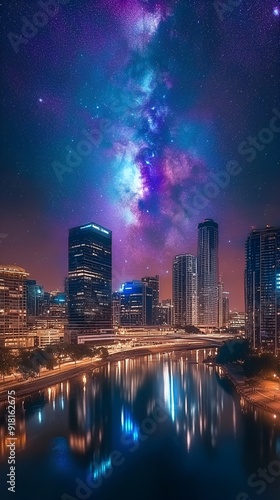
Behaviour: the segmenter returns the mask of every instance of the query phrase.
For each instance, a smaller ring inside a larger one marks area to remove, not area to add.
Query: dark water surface
[[[209,350],[151,355],[112,363],[101,369],[51,387],[40,393],[19,402],[16,413],[17,423],[16,468],[16,493],[8,492],[6,482],[8,473],[6,405],[0,407],[0,500],[12,499],[29,500],[119,500],[188,500],[280,500],[280,429],[278,419],[270,414],[243,407],[228,381],[214,368],[200,363]]]

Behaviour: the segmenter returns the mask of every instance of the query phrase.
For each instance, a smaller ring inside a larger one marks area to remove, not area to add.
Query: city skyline
[[[244,277],[244,273],[246,264],[246,242],[248,238],[249,230],[244,241],[243,259],[244,263],[244,267],[239,271],[242,275],[242,282],[239,283],[239,287],[241,291],[242,298],[239,302],[235,302],[231,295],[230,291],[231,287],[230,283],[226,283],[222,280],[223,284],[230,295],[230,310],[245,311]],[[19,260],[19,263],[2,262],[1,265],[10,266],[18,266],[24,268],[28,274],[31,281],[34,280],[37,282],[36,286],[43,287],[48,294],[51,290],[64,292],[65,288],[65,281],[67,278],[67,269],[66,271],[66,275],[55,282],[58,285],[50,288],[36,276],[32,274],[30,270],[21,265]],[[125,276],[120,282],[119,280],[119,273],[115,271],[114,267],[112,265],[112,282],[115,283],[117,288],[113,285],[112,289],[113,293],[120,291],[122,283],[124,282],[136,280],[141,280],[145,278],[145,269],[141,273],[141,269],[137,276],[135,273],[128,277]],[[171,263],[170,264],[170,270],[171,280],[169,286],[164,286],[163,282],[165,277],[164,275],[159,275],[160,286],[159,287],[159,299],[160,301],[168,299],[172,299],[172,270],[174,263],[174,259],[179,256],[174,255]],[[273,227],[267,224],[264,228],[258,228],[251,227],[251,231],[260,231],[265,230],[265,228]],[[196,247],[196,251],[192,254],[197,257],[197,238],[192,247]],[[151,272],[148,274],[156,278],[157,274],[157,269],[154,273]],[[77,227],[87,226],[93,223],[90,222]],[[112,258],[114,262],[114,246],[112,245],[113,250],[112,253]],[[65,261],[67,266],[67,246],[66,250]],[[223,272],[219,272],[219,278],[223,276]],[[68,240],[70,227],[67,232],[67,242]],[[187,252],[179,255],[192,255]],[[111,232],[112,240],[113,242],[113,232]],[[208,218],[203,221],[213,220]],[[219,250],[219,261],[221,260]],[[54,278],[51,277],[51,283]],[[203,224],[202,220],[199,224]],[[220,232],[219,234],[219,240],[220,238]]]
[[[171,272],[174,255],[185,253],[196,254],[196,226],[204,218],[217,219],[220,229],[220,272],[231,297],[232,308],[243,309],[244,242],[251,227],[280,226],[278,199],[280,117],[278,47],[279,16],[275,14],[275,2],[257,0],[253,7],[245,2],[222,13],[210,2],[135,0],[63,3],[55,14],[48,14],[43,2],[30,4],[13,0],[2,7],[3,44],[3,96],[1,100],[2,172],[0,206],[0,262],[20,265],[48,289],[61,288],[68,269],[63,253],[67,246],[67,230],[92,219],[113,230],[114,266],[118,278],[114,288],[122,281],[147,275],[161,275],[161,298],[171,297]],[[49,21],[42,27],[42,16]]]
[[[5,265],[1,267],[2,292],[1,296],[2,310],[2,331],[4,342],[14,342],[14,325],[24,334],[25,328],[16,324],[25,321],[25,327],[30,329],[36,317],[45,317],[41,324],[48,328],[49,320],[53,321],[53,315],[67,320],[66,336],[74,343],[81,333],[89,335],[98,332],[112,331],[113,327],[128,325],[160,325],[163,317],[167,313],[164,309],[164,299],[159,303],[160,275],[142,277],[140,281],[135,279],[123,282],[117,292],[112,291],[112,230],[100,226],[96,221],[77,227],[69,229],[68,250],[68,275],[65,281],[65,293],[53,292],[45,292],[44,287],[35,280],[27,279],[30,274],[20,267]],[[225,290],[219,274],[219,225],[212,219],[205,219],[198,224],[197,255],[183,254],[174,256],[172,272],[172,298],[170,304],[173,309],[174,324],[182,327],[190,325],[211,328],[222,328],[228,326],[229,314],[235,308],[229,308],[229,292]],[[246,265],[244,269],[246,336],[251,340],[254,347],[273,342],[276,353],[279,338],[280,240],[280,228],[268,226],[264,228],[251,230],[245,242],[245,255]],[[6,304],[15,304],[8,307],[6,315]],[[18,329],[15,334],[19,335]]]

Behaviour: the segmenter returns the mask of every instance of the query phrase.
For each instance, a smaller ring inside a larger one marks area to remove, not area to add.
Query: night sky
[[[86,1],[66,0],[56,9],[53,4],[42,8],[48,2],[10,1],[0,6],[2,67],[1,126],[0,262],[22,266],[48,290],[62,289],[67,270],[67,240],[69,228],[93,221],[113,230],[114,289],[118,288],[122,281],[156,273],[161,275],[161,298],[171,297],[172,262],[175,254],[197,252],[197,224],[205,218],[213,218],[220,225],[220,273],[231,298],[230,308],[243,309],[244,242],[251,228],[280,224],[280,173],[279,148],[280,126],[279,69],[280,1],[252,0],[215,2],[204,0],[90,0]]]

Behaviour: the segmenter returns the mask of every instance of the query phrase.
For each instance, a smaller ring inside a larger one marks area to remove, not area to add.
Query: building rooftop
[[[13,274],[22,274],[26,276],[30,275],[22,268],[18,266],[14,265],[0,265],[0,272],[3,272]]]

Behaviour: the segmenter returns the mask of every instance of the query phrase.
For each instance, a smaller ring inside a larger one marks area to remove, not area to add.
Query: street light
[[[278,378],[277,374],[274,373],[273,376],[275,380],[278,379],[278,391],[279,389],[279,384],[280,386],[279,381],[279,376]]]

